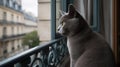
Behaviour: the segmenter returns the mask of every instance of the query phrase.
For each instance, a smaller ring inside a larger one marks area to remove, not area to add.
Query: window
[[[18,5],[15,1],[13,4],[14,9],[17,10],[18,9]]]
[[[7,28],[5,26],[3,29],[3,37],[6,37],[7,35]]]
[[[12,35],[14,35],[14,27],[11,28]]]
[[[19,50],[20,46],[19,43],[17,47]]]
[[[7,1],[5,0],[3,0],[4,7],[5,6],[7,5]]]
[[[14,51],[14,46],[12,46],[12,51]]]
[[[7,49],[4,49],[3,52],[3,54],[6,54],[7,53]]]
[[[15,7],[16,10],[18,10],[18,4],[16,4]]]
[[[8,53],[7,46],[6,47],[7,43],[8,42],[2,42],[3,46],[2,44],[3,55],[7,54]]]
[[[11,14],[11,21],[14,21],[14,16],[15,15]]]
[[[10,0],[10,7],[13,7],[13,1]]]
[[[9,8],[10,4],[10,0],[5,1],[8,3],[6,4]]]
[[[21,6],[19,4],[18,9],[21,10]]]
[[[17,34],[19,34],[19,26],[17,26]]]
[[[16,4],[16,3],[14,1],[13,6],[14,9]]]
[[[17,49],[21,48],[20,47],[19,42],[19,38],[17,41],[17,44],[18,42]]]
[[[52,14],[51,17],[52,21],[51,19],[51,26],[52,24],[51,29],[51,38],[54,39],[55,39],[56,33],[56,21],[57,23],[59,16],[60,18],[59,10],[67,11],[68,4],[69,4],[71,0],[52,0],[52,4],[51,7],[52,7],[51,11],[52,9],[51,14]]]
[[[7,20],[7,13],[5,12],[3,12],[3,20]]]
[[[3,2],[5,1],[1,0],[0,4],[3,5]]]
[[[101,0],[74,0],[74,4],[77,10],[83,17],[88,23],[94,31],[100,32],[99,31],[99,29],[100,25],[99,27],[100,23],[99,25],[100,21],[100,6]]]
[[[14,45],[14,39],[11,44],[12,48],[11,49],[13,52],[15,50]]]
[[[17,22],[19,22],[19,16],[17,16]]]
[[[68,10],[68,6],[71,2],[72,3],[73,0],[56,0],[55,5],[56,3],[56,11],[55,9],[56,15],[56,22],[57,24],[59,17],[60,19],[60,14],[59,10],[61,10],[65,12],[69,11]]]

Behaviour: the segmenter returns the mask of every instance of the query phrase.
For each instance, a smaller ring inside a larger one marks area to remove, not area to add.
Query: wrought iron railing
[[[9,21],[5,19],[1,19],[3,20],[0,20],[0,24],[6,24],[19,25],[26,25],[24,23],[13,21]]]
[[[10,40],[19,39],[17,38],[22,38],[27,34],[24,33],[22,34],[18,34],[9,36],[7,35],[2,35],[4,36],[0,38],[0,41],[2,42],[5,41],[3,42]]]
[[[66,45],[66,39],[62,37],[62,38],[57,39],[49,42],[49,43],[38,46],[35,47],[21,53],[17,55],[7,59],[1,62],[0,63],[0,67],[57,67],[57,66],[65,55],[66,55],[68,51]]]

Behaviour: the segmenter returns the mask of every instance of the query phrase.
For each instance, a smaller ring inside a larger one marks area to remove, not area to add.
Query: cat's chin
[[[62,36],[68,36],[68,34],[66,33],[61,33]]]
[[[62,36],[67,36],[65,35],[67,34],[63,33],[58,32],[58,34]]]
[[[58,31],[59,34],[63,36],[68,36],[69,32],[68,30],[63,31],[65,30],[60,31],[62,30]]]

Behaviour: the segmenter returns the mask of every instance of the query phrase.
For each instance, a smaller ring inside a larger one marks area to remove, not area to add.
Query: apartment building
[[[38,29],[37,26],[37,18],[36,17],[31,14],[33,13],[27,12],[24,11],[23,13],[24,15],[24,31],[23,29],[24,33],[30,33],[30,32]]]
[[[36,22],[35,18],[33,22],[33,17],[31,15],[27,16],[26,15],[25,17],[26,13],[23,13],[22,9],[21,0],[0,0],[1,1],[0,4],[0,58],[1,60],[8,57],[12,56],[22,51],[23,51],[22,40],[22,39],[24,36],[26,34],[32,31],[37,29]],[[32,19],[28,19],[30,18],[32,17]]]
[[[51,0],[38,0],[38,29],[39,37],[40,41],[47,41],[51,40],[51,22],[50,24],[51,20]]]

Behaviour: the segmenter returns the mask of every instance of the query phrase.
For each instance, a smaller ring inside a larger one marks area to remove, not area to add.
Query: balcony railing
[[[5,24],[6,26],[6,24],[11,25],[23,25],[27,27],[38,27],[35,25],[28,25],[22,22],[13,21],[9,21],[5,19],[1,20],[0,19],[0,24],[3,25]]]
[[[61,39],[54,40],[49,42],[49,43],[38,46],[35,47],[26,51],[24,51],[24,52],[12,57],[5,60],[1,62],[0,63],[0,67],[57,67],[57,66],[61,61],[62,59],[68,52],[66,45],[66,39],[64,38],[59,38]]]
[[[27,34],[22,33],[24,34],[11,35],[12,36],[3,35],[2,39],[1,37],[0,40],[0,41],[4,42],[5,41],[17,39],[22,38]]]
[[[7,25],[5,24],[17,25],[26,25],[20,22],[13,21],[9,21],[5,19],[2,20],[0,20],[0,24],[4,24]]]

